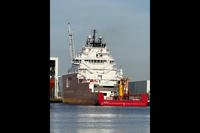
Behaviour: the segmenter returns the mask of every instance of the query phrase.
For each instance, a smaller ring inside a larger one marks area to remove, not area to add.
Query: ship
[[[128,87],[124,83],[129,80],[124,77],[122,69],[117,67],[114,57],[111,54],[111,50],[107,47],[107,43],[105,41],[102,36],[97,36],[97,31],[94,29],[91,36],[90,34],[86,39],[85,44],[79,53],[75,54],[74,46],[73,41],[73,37],[72,33],[70,29],[70,25],[68,22],[68,41],[70,48],[71,66],[65,75],[62,75],[62,97],[63,103],[69,104],[88,105],[99,105],[103,106],[108,104],[105,104],[110,102],[112,103],[127,100],[131,100],[128,93]],[[115,106],[115,104],[109,104],[110,106]],[[140,100],[133,100],[136,101],[142,101]],[[121,104],[124,105],[124,103]]]
[[[148,95],[147,93],[135,94],[130,94],[128,84],[128,79],[126,78],[124,78],[120,80],[118,84],[118,95],[116,91],[116,95],[111,95],[109,98],[105,99],[103,93],[99,92],[98,95],[98,105],[103,106],[148,106]]]

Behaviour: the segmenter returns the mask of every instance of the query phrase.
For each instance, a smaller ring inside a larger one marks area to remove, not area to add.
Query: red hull
[[[98,104],[101,106],[148,106],[148,95],[146,94],[141,94],[141,99],[139,100],[104,100],[103,94],[101,93],[99,93],[98,96]]]

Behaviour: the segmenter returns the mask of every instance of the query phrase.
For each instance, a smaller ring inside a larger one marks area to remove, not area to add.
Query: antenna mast
[[[74,57],[75,59],[75,54],[74,45],[73,36],[70,28],[70,24],[68,21],[68,39],[69,49],[71,61],[72,64],[73,62]]]

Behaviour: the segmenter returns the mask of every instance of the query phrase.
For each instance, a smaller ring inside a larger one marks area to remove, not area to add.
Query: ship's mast
[[[69,49],[71,61],[72,64],[73,62],[74,57],[75,59],[75,55],[74,44],[73,37],[70,26],[70,24],[68,21],[68,39]]]
[[[93,45],[95,43],[96,35],[96,30],[94,28],[93,33]]]

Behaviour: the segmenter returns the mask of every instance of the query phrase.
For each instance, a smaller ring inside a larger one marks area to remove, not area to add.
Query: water
[[[50,133],[150,133],[150,107],[122,107],[96,106],[85,106],[69,105],[61,103],[52,103],[50,106]]]

